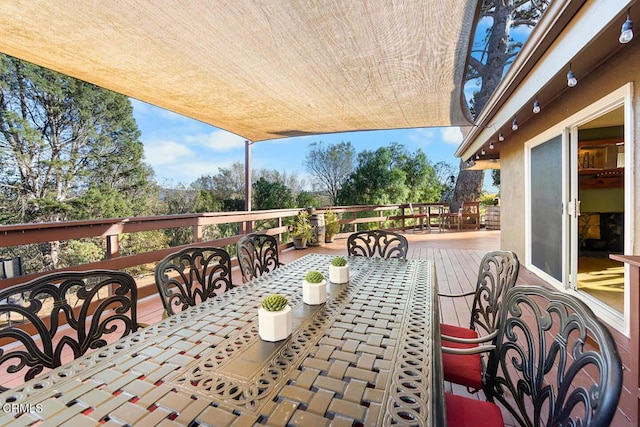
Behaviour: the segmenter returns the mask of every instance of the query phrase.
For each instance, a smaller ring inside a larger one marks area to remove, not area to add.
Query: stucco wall
[[[550,104],[542,105],[542,112],[520,126],[519,130],[509,135],[501,144],[501,245],[503,249],[514,250],[523,262],[526,256],[525,235],[525,180],[524,145],[528,141],[615,90],[630,82],[634,82],[633,110],[640,113],[640,103],[638,95],[640,88],[640,38],[636,38],[633,42],[624,47],[621,51],[588,76],[578,76],[579,82],[577,86],[564,92]],[[633,125],[633,147],[634,170],[624,172],[631,175],[636,191],[640,187],[637,170],[640,166],[640,149],[635,141],[639,141],[640,124],[636,113]],[[633,224],[640,224],[640,197],[635,197],[633,212],[626,213],[633,216]],[[640,253],[639,239],[634,239],[633,254]],[[635,235],[640,231],[639,227],[635,225]]]

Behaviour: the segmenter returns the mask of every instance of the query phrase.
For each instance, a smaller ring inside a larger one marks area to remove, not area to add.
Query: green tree
[[[318,185],[326,191],[329,196],[332,205],[336,205],[338,201],[338,193],[343,184],[352,172],[354,168],[354,163],[355,151],[350,142],[343,142],[335,144],[326,145],[322,141],[309,144],[310,151],[306,155],[305,165],[310,174],[315,177]]]
[[[253,185],[253,204],[254,210],[264,210],[273,209],[290,208],[294,206],[294,199],[291,190],[281,182],[277,181],[269,181],[263,177],[260,177]]]
[[[133,110],[129,99],[124,96],[8,56],[0,55],[0,184],[3,190],[2,219],[7,222],[57,221],[144,213],[137,206],[148,207],[143,201],[152,177],[151,169],[143,163],[143,146],[138,139],[140,134],[132,114]]]
[[[152,170],[143,163],[143,146],[138,139],[140,134],[132,114],[133,109],[127,97],[5,55],[0,55],[0,218],[3,223],[59,221],[144,214],[148,206]],[[45,270],[59,265],[61,246],[59,242],[39,244]]]
[[[435,201],[440,197],[441,189],[434,169],[430,164],[425,154],[420,150],[410,154],[402,144],[392,143],[388,146],[380,148],[374,151],[366,150],[358,154],[357,166],[343,185],[338,194],[338,203],[343,204],[383,204],[404,203],[410,201]]]
[[[491,171],[492,182],[494,186],[499,188],[500,186],[500,178],[501,176],[500,169],[495,169]]]
[[[317,197],[313,194],[309,192],[305,191],[300,191],[296,197],[295,207],[305,208],[308,207],[319,207],[321,204]]]

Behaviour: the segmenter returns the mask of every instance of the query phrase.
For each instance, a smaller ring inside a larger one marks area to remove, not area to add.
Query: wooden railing
[[[65,222],[24,224],[0,226],[0,247],[8,247],[87,238],[102,238],[105,250],[104,259],[100,261],[67,267],[63,270],[111,269],[120,270],[158,262],[169,254],[191,245],[216,246],[221,247],[234,244],[244,235],[254,230],[255,221],[268,220],[276,220],[276,226],[259,231],[272,235],[277,235],[283,250],[293,245],[288,237],[288,230],[283,220],[298,214],[301,209],[282,209],[278,210],[202,213],[147,217],[139,217]],[[390,223],[389,229],[398,230],[419,226],[442,226],[441,218],[443,203],[412,203],[393,205],[342,206],[329,208],[334,212],[340,214],[342,232],[357,231],[359,225],[363,224],[376,223],[377,228],[383,228]],[[190,227],[192,231],[192,242],[185,245],[170,247],[132,255],[122,256],[119,252],[119,241],[123,234],[159,230],[181,228]],[[222,224],[239,224],[240,233],[232,236],[214,240],[203,241],[203,228],[208,225],[219,225]],[[38,277],[51,271],[33,273],[23,276],[0,280],[0,289]],[[156,291],[153,286],[139,286],[139,296],[143,297]],[[316,212],[324,212],[327,208],[318,208]]]

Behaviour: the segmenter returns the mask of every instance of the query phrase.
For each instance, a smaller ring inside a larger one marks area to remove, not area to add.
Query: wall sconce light
[[[457,178],[453,175],[452,175],[449,177],[451,185],[454,185],[455,183],[455,179]]]
[[[516,117],[514,117],[512,124],[512,130],[514,130],[514,131],[518,129],[518,125]]]
[[[477,161],[479,158],[480,160],[480,156],[477,152],[475,157]]]
[[[567,84],[569,87],[573,87],[577,85],[578,82],[576,77],[575,76],[575,75],[571,69],[571,64],[568,72],[567,75]]]
[[[620,43],[625,44],[631,41],[634,37],[633,30],[633,24],[630,18],[630,14],[628,9],[627,14],[627,20],[623,23],[619,40]]]
[[[540,105],[538,100],[537,98],[534,102],[533,106],[533,110],[532,110],[534,114],[538,114],[541,110]]]
[[[495,147],[494,143],[492,142],[494,141],[490,141],[489,148],[491,150],[493,150]]]
[[[481,155],[484,156],[486,155],[486,150],[485,152],[484,146],[481,151]]]
[[[498,138],[498,139],[500,142],[504,141],[504,136],[502,132],[500,132]]]

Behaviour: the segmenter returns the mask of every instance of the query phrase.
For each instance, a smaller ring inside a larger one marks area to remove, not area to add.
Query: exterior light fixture
[[[485,152],[484,146],[481,151],[481,155],[483,156],[486,155],[486,150]]]
[[[492,150],[495,148],[494,142],[492,140],[489,145],[489,149]]]
[[[619,40],[620,43],[625,44],[631,41],[634,37],[633,30],[633,24],[630,18],[630,14],[628,9],[627,14],[627,20],[623,23]]]
[[[567,75],[567,84],[569,87],[573,87],[577,85],[578,82],[576,77],[575,76],[575,75],[571,69],[571,64],[568,72]]]
[[[538,114],[541,110],[540,105],[538,100],[536,99],[534,102],[533,106],[533,110],[532,110],[534,114]]]
[[[480,156],[477,152],[475,157],[477,161],[477,159],[480,159]]]
[[[452,175],[449,177],[451,185],[454,185],[455,183],[455,179],[457,178],[453,175]]]
[[[516,117],[514,117],[512,124],[512,130],[514,130],[514,131],[518,129],[518,125]]]
[[[498,140],[501,142],[505,140],[503,139],[505,139],[503,134],[504,133],[500,132],[498,138]]]

